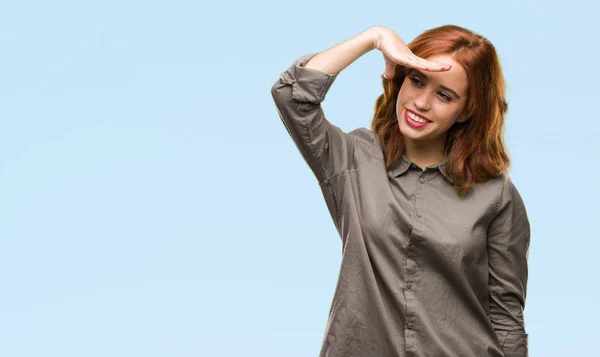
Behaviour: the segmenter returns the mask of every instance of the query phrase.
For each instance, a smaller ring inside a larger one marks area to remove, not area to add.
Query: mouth
[[[404,116],[406,121],[411,127],[416,128],[421,128],[427,126],[431,121],[423,117],[408,109],[406,109],[404,113]]]

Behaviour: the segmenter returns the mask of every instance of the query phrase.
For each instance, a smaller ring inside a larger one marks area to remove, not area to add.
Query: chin
[[[407,123],[403,122],[399,123],[399,129],[402,135],[409,138],[414,139],[423,139],[423,132],[415,132],[415,129],[411,128]],[[430,125],[433,124],[432,122]]]

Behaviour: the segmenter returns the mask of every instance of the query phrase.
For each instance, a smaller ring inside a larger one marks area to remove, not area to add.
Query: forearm
[[[317,54],[306,63],[304,67],[319,70],[326,73],[333,74],[338,74],[361,56],[375,48],[375,44],[381,29],[377,26],[368,29],[351,38]]]

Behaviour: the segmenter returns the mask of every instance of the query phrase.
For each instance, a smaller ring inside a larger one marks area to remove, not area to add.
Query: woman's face
[[[468,118],[459,118],[467,102],[468,86],[467,76],[463,67],[446,54],[427,57],[426,59],[442,63],[448,63],[452,64],[451,70],[440,72],[433,72],[410,69],[402,85],[397,98],[396,107],[396,112],[400,130],[406,140],[412,140],[427,143],[445,139],[447,130],[457,121],[463,122]],[[428,121],[424,124],[413,122],[409,116],[414,114],[423,117]]]

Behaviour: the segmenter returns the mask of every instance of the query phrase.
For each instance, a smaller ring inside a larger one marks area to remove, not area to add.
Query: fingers
[[[446,71],[450,69],[452,65],[450,64],[445,64],[429,61],[425,60],[426,65],[426,69],[425,67],[424,70],[431,71]]]
[[[452,65],[448,64],[443,64],[436,62],[430,61],[415,55],[416,56],[412,56],[412,62],[415,66],[415,68],[417,68],[428,71],[446,71],[450,69]]]
[[[396,66],[399,64],[405,66],[414,68],[426,71],[436,72],[440,72],[449,70],[452,66],[451,64],[440,63],[431,61],[417,56],[413,54],[405,55],[403,59],[392,59],[384,53],[384,57],[386,60],[386,69],[382,75],[383,78],[386,79],[394,78],[397,74],[396,73]]]
[[[424,70],[431,71],[446,71],[451,69],[452,65],[450,64],[442,64],[434,63],[434,64]]]

